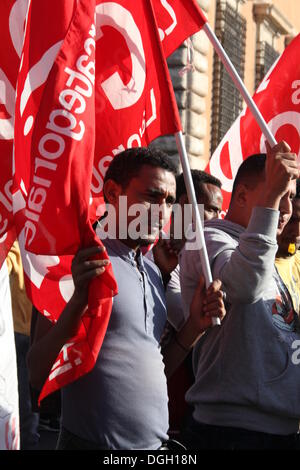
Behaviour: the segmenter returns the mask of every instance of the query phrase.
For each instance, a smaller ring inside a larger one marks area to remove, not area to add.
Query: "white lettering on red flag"
[[[101,128],[103,123],[103,115],[107,116],[106,129],[108,138],[103,142],[101,130],[97,131],[97,135],[102,137],[96,141],[95,163],[93,169],[90,215],[92,220],[102,215],[104,208],[102,194],[104,177],[108,166],[114,156],[128,148],[138,146],[147,145],[157,136],[174,132],[167,128],[172,122],[177,111],[172,103],[171,109],[164,105],[164,90],[165,86],[162,82],[161,60],[155,38],[153,21],[149,21],[149,16],[142,17],[141,11],[145,8],[149,10],[152,3],[156,23],[162,44],[165,57],[169,56],[184,40],[201,29],[207,20],[195,0],[151,0],[147,5],[141,1],[134,6],[134,2],[117,0],[119,2],[97,2],[97,18],[100,22],[101,32],[98,37],[102,46],[102,51],[111,51],[111,44],[114,44],[114,53],[105,58],[103,67],[105,78],[101,83],[101,87],[104,93],[96,94],[96,122]],[[160,78],[159,83],[150,84],[154,77],[151,73],[153,62],[153,56],[157,69],[156,73]],[[140,94],[144,85],[143,106],[141,100],[137,100]],[[149,41],[150,37],[152,46],[152,58],[149,54]],[[97,76],[101,76],[103,72],[97,64]],[[148,71],[147,81],[145,82],[145,65]],[[168,90],[165,99],[170,100]],[[123,21],[126,28],[120,28]],[[118,16],[118,25],[114,20]],[[161,110],[160,115],[157,114],[157,109]],[[143,37],[143,43],[141,43],[141,32]]]
[[[96,133],[95,156],[91,189],[91,199],[90,216],[93,221],[100,216],[104,210],[102,193],[103,181],[107,167],[115,155],[128,148],[147,145],[158,136],[177,132],[181,128],[177,108],[171,83],[160,41],[153,10],[150,1],[120,0],[113,2],[98,1],[96,8],[96,36],[97,40],[96,55],[96,81],[98,85],[96,93]]]

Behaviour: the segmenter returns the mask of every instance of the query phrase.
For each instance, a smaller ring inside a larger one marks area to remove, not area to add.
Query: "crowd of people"
[[[27,410],[30,399],[29,389],[40,391],[60,350],[74,334],[87,307],[89,282],[97,276],[101,276],[110,262],[118,285],[118,294],[114,297],[111,315],[103,343],[93,370],[62,389],[60,429],[57,449],[66,450],[103,449],[107,450],[210,449],[299,449],[300,389],[300,367],[296,352],[300,341],[299,307],[300,303],[300,177],[296,156],[285,143],[281,142],[263,154],[249,156],[241,165],[235,178],[229,209],[224,219],[219,218],[222,207],[221,181],[201,170],[192,170],[192,176],[197,200],[205,222],[204,232],[209,261],[214,281],[206,288],[198,247],[190,235],[193,231],[181,218],[182,236],[178,238],[173,208],[175,203],[183,212],[188,200],[184,180],[170,156],[155,148],[140,148],[125,150],[113,159],[105,175],[103,191],[106,203],[114,207],[116,215],[116,236],[106,236],[103,242],[104,248],[94,247],[79,250],[71,263],[75,292],[55,324],[42,315],[36,314],[34,330],[29,341],[28,314],[21,327],[15,322],[18,364],[21,432],[21,449],[36,445],[34,434],[31,442],[27,443],[25,415],[36,424],[37,414]],[[119,236],[119,223],[122,218],[119,196],[126,197],[128,209],[138,203],[148,215],[152,206],[159,205],[159,224],[149,216],[145,232],[134,238],[129,228],[135,216],[127,214],[127,236]],[[98,222],[96,233],[102,237],[104,218]],[[102,250],[106,250],[110,261],[96,258]],[[171,219],[168,237],[162,230]],[[219,316],[220,325],[212,320]]]

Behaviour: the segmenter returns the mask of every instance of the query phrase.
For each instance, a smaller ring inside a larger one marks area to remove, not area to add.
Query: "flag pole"
[[[253,115],[261,130],[271,147],[277,144],[277,142],[274,136],[270,130],[267,124],[253,99],[250,95],[243,82],[237,72],[223,47],[208,23],[206,22],[203,27],[203,29],[206,33],[214,48],[219,56],[227,71],[237,88],[240,92]]]
[[[194,219],[196,226],[196,241],[199,242],[199,252],[201,261],[201,265],[203,273],[205,278],[206,284],[207,289],[213,281],[206,246],[204,236],[203,228],[197,203],[195,191],[190,167],[187,154],[182,132],[180,131],[175,134],[176,142],[178,150],[183,171],[184,179],[189,201],[192,206],[193,213]],[[213,325],[221,325],[220,320],[217,316],[212,318]]]

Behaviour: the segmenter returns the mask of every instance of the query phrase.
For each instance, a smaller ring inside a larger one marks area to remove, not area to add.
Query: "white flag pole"
[[[230,76],[237,88],[240,92],[253,115],[261,130],[271,147],[277,144],[276,140],[259,110],[256,104],[250,95],[243,82],[237,72],[223,47],[208,23],[206,22],[203,28],[208,37]]]
[[[182,132],[180,131],[175,134],[176,142],[178,150],[183,171],[184,179],[189,201],[192,206],[193,211],[193,215],[194,221],[196,225],[196,240],[199,241],[199,251],[201,263],[202,270],[205,277],[206,285],[207,289],[213,281],[211,272],[209,262],[204,236],[203,228],[197,203],[195,191],[193,183],[192,176],[185,145]],[[220,319],[217,317],[212,318],[213,325],[220,325]]]

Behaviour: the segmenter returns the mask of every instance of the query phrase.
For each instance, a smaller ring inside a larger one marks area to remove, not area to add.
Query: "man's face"
[[[148,245],[154,242],[159,235],[160,231],[169,220],[171,215],[172,209],[176,196],[176,183],[175,176],[170,172],[164,169],[147,165],[143,165],[140,170],[138,176],[131,179],[126,189],[122,192],[122,196],[126,196],[127,200],[128,214],[127,219],[129,228],[133,231],[136,226],[140,236],[137,240],[137,244],[142,245]],[[138,204],[143,213],[143,217],[139,220],[145,220],[145,224],[137,225],[135,222],[140,213],[135,211],[133,206]],[[128,233],[128,238],[132,239],[130,229]],[[159,212],[156,210],[159,206]],[[132,213],[129,209],[132,208]]]
[[[292,205],[293,209],[291,218],[278,238],[278,256],[288,256],[293,255],[300,247],[300,199],[293,199]],[[295,252],[289,252],[289,248],[290,244],[295,244]]]
[[[203,205],[204,212],[203,213],[204,221],[210,220],[214,218],[218,218],[220,213],[222,209],[223,200],[223,196],[220,188],[212,184],[208,183],[203,183],[203,194],[197,198],[197,202],[199,205]],[[181,207],[182,217],[182,224],[181,229],[182,239],[172,239],[172,245],[175,250],[180,251],[184,245],[185,241],[184,232],[189,224],[185,223],[184,218],[184,206],[189,203],[187,194],[183,194],[179,199],[178,203],[179,203]],[[173,217],[171,228],[171,235],[174,231],[174,219]]]
[[[205,196],[198,199],[198,204],[204,204],[204,221],[210,220],[214,218],[218,218],[222,209],[223,199],[222,193],[220,188],[210,183],[203,184]]]
[[[279,208],[280,214],[277,232],[277,236],[280,236],[287,225],[292,215],[293,209],[293,207],[292,202],[296,194],[296,180],[295,180],[290,181],[290,182],[288,190],[282,198],[281,197]]]
[[[206,183],[202,185],[204,195],[198,196],[197,201],[198,205],[204,205],[204,221],[210,220],[218,217],[222,209],[223,200],[223,196],[220,188],[210,183]],[[179,203],[182,209],[182,213],[184,213],[184,205],[189,203],[187,194],[183,194],[179,199]]]
[[[240,220],[236,223],[238,223],[246,228],[251,217],[253,208],[261,205],[260,203],[266,189],[264,178],[258,178],[255,182],[255,184],[241,184],[237,192],[236,199],[242,202],[239,209],[239,216]],[[288,222],[292,214],[292,201],[296,193],[296,180],[291,180],[289,184],[288,190],[280,200],[279,211],[280,213],[277,231],[277,238],[281,233]]]

